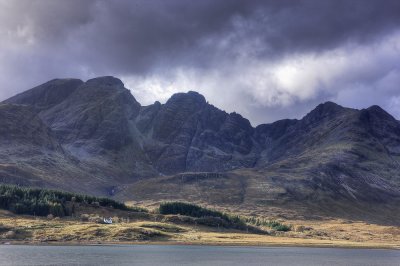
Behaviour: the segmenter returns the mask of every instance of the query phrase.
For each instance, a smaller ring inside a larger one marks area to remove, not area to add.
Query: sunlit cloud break
[[[235,111],[248,113],[248,106],[254,106],[260,108],[289,108],[299,102],[310,101],[319,99],[336,101],[341,104],[362,108],[378,103],[388,108],[395,115],[400,117],[399,109],[396,104],[399,97],[400,65],[398,59],[400,48],[400,32],[383,37],[380,41],[361,46],[350,43],[344,46],[321,53],[308,53],[289,55],[272,63],[268,61],[250,57],[233,60],[228,64],[218,65],[212,68],[199,71],[191,68],[179,68],[147,76],[123,77],[127,87],[131,88],[133,94],[144,104],[150,104],[155,100],[166,101],[172,94],[180,91],[195,90],[207,96],[212,102],[228,111]]]

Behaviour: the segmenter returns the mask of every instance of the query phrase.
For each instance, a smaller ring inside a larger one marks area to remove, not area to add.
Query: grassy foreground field
[[[315,218],[300,216],[287,216],[277,215],[272,216],[267,213],[248,213],[249,208],[237,208],[233,210],[219,206],[198,205],[185,202],[136,202],[122,203],[106,198],[99,198],[59,191],[9,186],[2,185],[0,191],[0,243],[57,244],[86,244],[139,243],[230,245],[319,246],[386,248],[400,249],[400,227],[339,219],[319,217]],[[112,217],[112,224],[104,223]]]
[[[400,249],[400,227],[384,226],[340,220],[318,221],[283,221],[291,224],[293,229],[288,232],[280,232],[264,228],[266,233],[252,233],[241,230],[186,224],[173,215],[164,215],[131,213],[127,216],[117,212],[114,224],[100,224],[95,219],[98,214],[108,215],[112,210],[103,209],[89,215],[89,219],[83,221],[82,218],[52,218],[15,215],[7,211],[0,211],[0,243],[51,244],[137,244],[141,243],[146,244],[156,243],[169,244],[231,245],[268,246],[306,246],[372,248],[389,248]],[[88,208],[80,210],[87,212]]]

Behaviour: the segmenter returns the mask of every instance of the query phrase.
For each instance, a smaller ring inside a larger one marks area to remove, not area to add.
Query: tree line
[[[239,216],[235,215],[231,215],[215,210],[205,208],[194,204],[182,202],[165,202],[160,204],[159,211],[160,214],[175,214],[184,215],[192,217],[201,218],[211,217],[220,219],[225,222],[222,224],[233,225],[239,227],[245,227],[246,224],[244,222]]]
[[[203,219],[196,221],[209,225],[216,223],[216,220],[204,219],[202,218],[218,218],[223,222],[219,224],[223,226],[234,227],[240,229],[249,229],[248,224],[259,226],[264,226],[269,227],[277,231],[290,231],[292,227],[273,220],[269,220],[252,217],[242,217],[238,215],[232,215],[215,210],[205,208],[194,204],[183,202],[165,202],[159,205],[159,213],[164,215],[171,214],[176,214],[199,218]]]
[[[61,217],[71,215],[71,210],[66,209],[66,203],[69,202],[92,204],[97,206],[110,207],[121,210],[140,211],[144,211],[141,209],[128,207],[124,204],[108,198],[91,196],[61,191],[36,188],[30,188],[11,185],[0,185],[0,208],[5,209],[17,214],[24,214],[42,216],[46,216],[50,214],[54,216]]]

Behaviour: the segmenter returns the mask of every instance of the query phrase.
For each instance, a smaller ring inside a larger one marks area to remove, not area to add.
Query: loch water
[[[381,266],[392,265],[400,266],[400,250],[362,249],[322,248],[287,247],[235,247],[180,245],[103,245],[81,246],[44,246],[22,245],[0,245],[0,265],[143,265],[147,266],[162,265],[227,265],[231,266],[242,265],[250,266],[255,265],[297,265],[301,266],[328,265],[358,265],[362,266],[377,265]]]

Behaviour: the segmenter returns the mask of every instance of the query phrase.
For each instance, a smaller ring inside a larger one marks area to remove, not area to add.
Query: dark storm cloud
[[[360,97],[354,96],[361,91],[368,95],[378,95],[379,103],[394,110],[396,98],[400,96],[395,89],[388,90],[381,80],[391,73],[393,82],[399,76],[397,61],[393,61],[398,43],[398,30],[400,23],[400,1],[337,0],[289,1],[284,0],[266,1],[246,0],[154,1],[52,0],[20,0],[12,1],[0,0],[0,98],[5,98],[23,90],[55,77],[77,77],[85,79],[100,75],[112,75],[123,77],[137,98],[147,101],[163,99],[171,92],[193,89],[202,92],[214,104],[230,111],[241,111],[255,122],[268,121],[287,116],[297,116],[317,102],[333,98],[348,105],[361,106]],[[372,52],[378,54],[362,66],[351,61],[358,60]],[[384,40],[395,43],[389,48]],[[343,61],[335,61],[338,56]]]
[[[394,1],[280,1],[238,1],[234,0],[224,1],[178,1],[174,0],[164,1],[96,1],[92,0],[80,1],[45,1],[18,1],[17,11],[22,15],[22,23],[28,23],[32,25],[37,44],[48,46],[62,53],[62,48],[67,48],[67,52],[75,52],[76,60],[81,60],[92,68],[106,71],[110,69],[120,71],[145,71],[161,63],[169,65],[185,63],[191,65],[206,64],[219,54],[237,56],[241,48],[252,41],[257,43],[250,46],[256,56],[278,57],[284,52],[312,51],[331,48],[345,41],[353,41],[362,42],[369,41],[397,27],[400,21],[400,1]],[[231,49],[221,51],[215,45],[224,41]],[[15,15],[14,27],[20,23],[21,17]],[[65,47],[66,42],[72,47]]]

